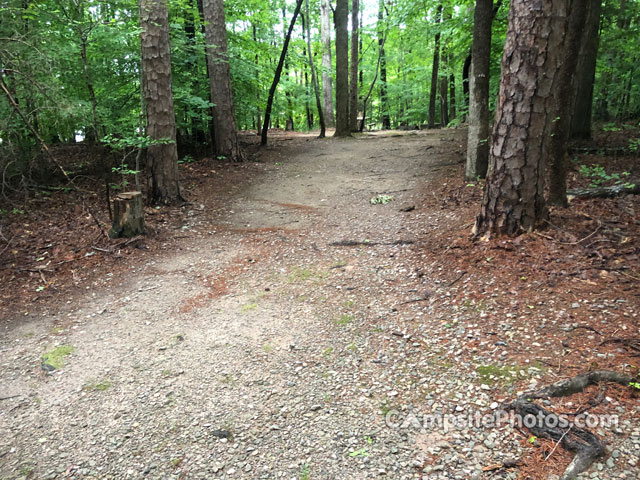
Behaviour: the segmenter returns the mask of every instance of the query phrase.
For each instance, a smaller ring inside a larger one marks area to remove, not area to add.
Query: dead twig
[[[459,276],[447,285],[447,289],[451,287],[460,280],[467,274],[467,271],[463,271]]]

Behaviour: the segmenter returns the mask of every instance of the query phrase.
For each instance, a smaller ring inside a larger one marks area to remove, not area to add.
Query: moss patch
[[[45,370],[55,370],[59,369],[63,367],[65,362],[65,357],[66,357],[75,351],[75,347],[68,345],[62,345],[46,353],[42,357],[42,365]]]

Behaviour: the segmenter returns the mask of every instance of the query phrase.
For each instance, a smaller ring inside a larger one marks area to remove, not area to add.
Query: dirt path
[[[424,275],[411,264],[416,239],[448,219],[435,211],[410,211],[424,195],[424,183],[446,165],[458,162],[460,132],[418,132],[398,138],[370,136],[346,140],[299,138],[267,154],[270,167],[250,184],[239,186],[219,214],[196,205],[185,228],[194,234],[173,254],[150,260],[108,289],[88,290],[82,301],[10,328],[0,339],[0,478],[312,478],[335,479],[376,478],[488,478],[481,468],[518,456],[523,446],[512,429],[488,429],[473,425],[446,432],[442,429],[394,428],[386,419],[403,421],[414,408],[433,414],[490,412],[498,393],[449,359],[465,329],[447,339],[430,331],[443,322],[430,316]],[[46,376],[40,367],[41,356],[61,346],[73,346],[62,368]],[[394,197],[387,205],[372,205],[369,200],[380,194]],[[502,469],[490,478],[515,478],[515,472]],[[419,324],[421,335],[406,333]]]

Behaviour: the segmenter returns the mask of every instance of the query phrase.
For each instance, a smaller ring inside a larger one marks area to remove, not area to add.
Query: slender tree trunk
[[[256,52],[255,59],[255,66],[256,70],[255,74],[256,90],[256,108],[255,113],[256,129],[258,134],[260,133],[261,123],[262,125],[261,119],[260,98],[260,93],[259,62],[259,56]],[[255,23],[252,26],[252,30],[253,40],[257,47],[257,29]]]
[[[547,159],[550,163],[549,176],[549,203],[564,207],[568,206],[566,190],[567,186],[567,143],[570,133],[572,102],[575,90],[574,75],[578,61],[581,42],[587,16],[587,12],[583,4],[573,0],[567,13],[568,17],[565,28],[566,32],[560,58],[556,84],[553,89],[556,99],[555,111],[550,133],[546,138],[549,143]]]
[[[439,94],[440,102],[440,115],[441,127],[443,128],[447,126],[449,122],[448,105],[448,80],[446,75],[440,77],[439,81],[440,89],[440,96]]]
[[[308,98],[309,94],[309,90],[308,65],[303,65],[304,75],[305,103],[305,110],[307,122],[308,130],[312,130],[313,126],[313,115],[311,111]],[[307,41],[307,33],[309,29],[305,18],[306,12],[305,15],[301,15],[302,27],[302,35],[304,42],[303,51],[303,55],[306,59],[307,55],[307,51],[309,43]],[[309,64],[312,65],[312,62]]]
[[[384,0],[379,0],[378,23],[377,29],[379,53],[380,83],[380,101],[382,113],[382,129],[387,130],[391,128],[387,95],[387,70],[385,46],[385,28],[384,19],[385,5]]]
[[[276,90],[281,76],[287,53],[292,31],[301,8],[303,0],[297,0],[296,6],[286,35],[279,60],[274,74],[274,78],[269,91],[261,136],[261,145],[267,145],[267,135],[269,126],[271,119],[271,111]]]
[[[168,142],[149,146],[147,152],[147,161],[151,169],[151,196],[154,203],[173,203],[181,199],[178,177],[176,138],[176,129],[172,91],[170,45],[167,1],[140,0],[139,11],[141,33],[143,85],[147,117],[147,134],[152,140]]]
[[[436,107],[439,71],[440,49],[440,27],[442,12],[442,5],[438,5],[435,20],[438,29],[435,38],[434,53],[433,57],[432,72],[430,91],[429,112],[428,124],[429,128],[435,128],[435,123]]]
[[[323,112],[325,113],[326,125],[329,128],[335,128],[335,121],[333,104],[332,71],[331,48],[331,13],[330,0],[321,0],[321,33],[322,57]]]
[[[469,96],[469,123],[466,168],[465,176],[467,180],[471,181],[477,178],[485,178],[487,172],[489,153],[490,118],[489,103],[489,90],[490,70],[493,0],[477,0],[474,15],[474,26]]]
[[[314,90],[320,126],[320,131],[319,138],[324,138],[326,130],[325,120],[322,105],[321,95],[312,54],[310,31],[310,25],[309,0],[305,0],[305,11],[307,20],[306,25],[306,38],[309,64],[311,72],[312,82]]]
[[[352,0],[351,25],[352,25],[351,40],[350,76],[349,109],[349,124],[351,132],[357,132],[358,102],[358,78],[359,56],[359,0]]]
[[[230,73],[225,16],[223,0],[203,0],[203,6],[206,34],[211,95],[211,100],[214,105],[213,110],[213,120],[215,139],[215,152],[217,156],[221,156],[231,161],[241,161],[243,157],[238,141]]]
[[[453,53],[450,49],[448,59],[448,64],[450,73],[449,76],[449,110],[450,120],[454,120],[456,117],[456,91],[454,69],[454,58]]]
[[[586,0],[585,5],[587,16],[581,41],[581,45],[576,72],[576,85],[571,123],[571,130],[570,137],[578,139],[591,139],[592,108],[597,57],[599,42],[599,29],[602,0]]]
[[[88,92],[92,110],[92,123],[93,135],[87,135],[88,138],[93,138],[93,140],[100,140],[103,134],[97,110],[97,100],[89,69],[87,53],[87,45],[88,39],[86,33],[81,36],[81,57],[83,69],[83,73],[86,87]]]
[[[336,46],[336,130],[334,136],[341,137],[350,136],[349,113],[349,71],[348,50],[349,44],[347,24],[348,24],[348,0],[337,0],[334,15],[336,38],[335,42]]]
[[[472,58],[471,51],[467,56],[463,65],[462,78],[462,83],[465,106],[469,107],[470,87],[470,73]]]
[[[209,107],[208,113],[211,118],[207,124],[206,132],[208,137],[207,140],[210,146],[211,154],[215,156],[215,132],[213,120],[214,115],[214,111],[213,107]],[[203,0],[196,0],[197,7],[201,22],[201,33],[206,36],[206,29],[203,2]],[[211,68],[209,64],[210,60],[209,56],[207,53],[207,48],[205,44],[204,55],[206,70],[206,76],[209,86],[211,82],[210,75]],[[208,99],[210,103],[213,103],[211,97],[211,90],[209,87],[208,92]]]
[[[491,143],[489,167],[481,211],[476,222],[476,234],[503,234],[514,235],[534,229],[546,216],[544,193],[545,153],[545,139],[555,118],[556,104],[553,91],[558,71],[558,55],[561,51],[564,40],[563,22],[568,0],[536,0],[534,9],[530,0],[511,0],[508,27],[502,62],[502,72],[496,117]]]

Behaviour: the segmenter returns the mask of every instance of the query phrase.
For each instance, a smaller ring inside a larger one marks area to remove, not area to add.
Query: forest
[[[3,0],[0,6],[0,479],[243,478],[350,479],[359,478],[551,480],[636,478],[640,457],[640,322],[640,0],[135,0]]]

